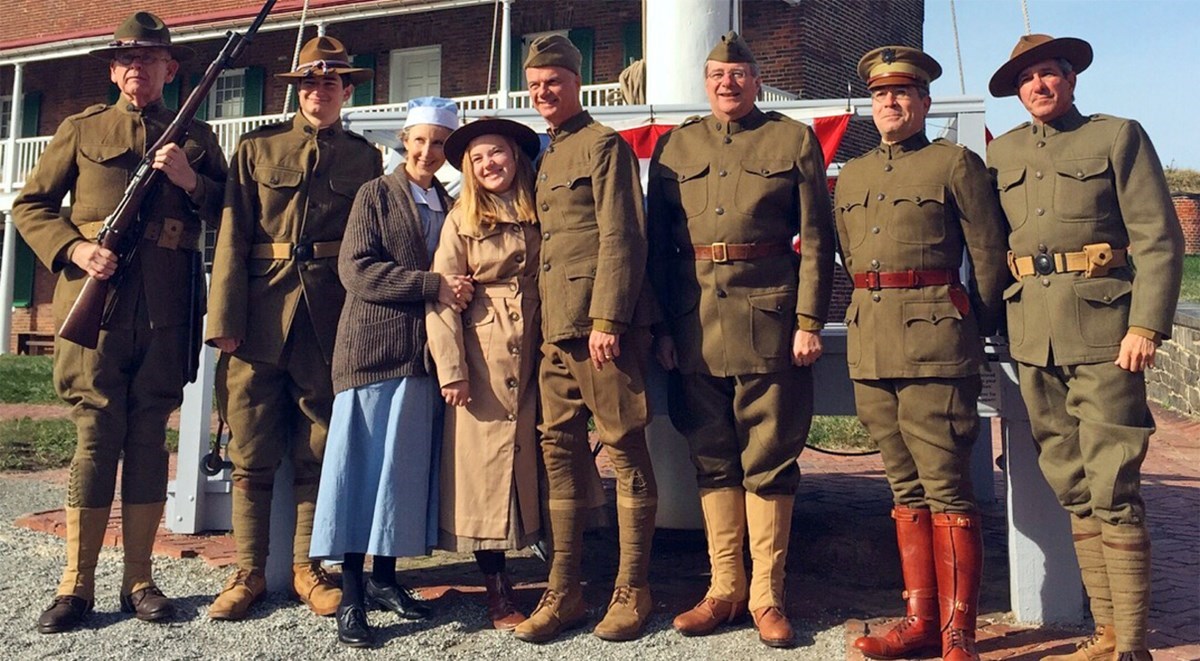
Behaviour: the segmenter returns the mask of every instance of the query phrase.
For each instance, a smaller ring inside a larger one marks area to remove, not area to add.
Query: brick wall
[[[1185,241],[1185,253],[1191,255],[1200,254],[1200,194],[1190,193],[1176,193],[1171,197],[1183,230]]]
[[[1156,354],[1156,367],[1147,372],[1147,394],[1151,400],[1194,417],[1200,416],[1200,304],[1182,302],[1176,316],[1171,339],[1163,343]]]

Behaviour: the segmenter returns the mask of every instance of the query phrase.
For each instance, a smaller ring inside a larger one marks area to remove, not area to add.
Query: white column
[[[510,89],[512,84],[511,77],[512,40],[511,33],[511,7],[513,0],[502,0],[502,16],[499,53],[499,72],[498,83],[499,89],[497,97],[497,109],[508,109]]]
[[[696,103],[707,103],[703,82],[703,66],[707,55],[723,34],[731,29],[733,17],[731,3],[706,0],[644,0],[646,30],[654,36],[646,39],[647,91],[647,103],[653,105]]]
[[[6,209],[5,213],[2,261],[0,265],[0,356],[10,353],[10,340],[12,325],[12,306],[15,271],[15,258],[17,233],[12,221],[12,213]],[[3,189],[6,193],[14,191],[17,176],[17,156],[16,141],[22,120],[22,108],[23,64],[18,63],[14,65],[11,111],[9,122],[10,131],[3,148]]]

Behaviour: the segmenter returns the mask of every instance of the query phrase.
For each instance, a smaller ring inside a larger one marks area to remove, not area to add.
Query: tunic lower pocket
[[[922,364],[953,365],[962,363],[968,359],[969,353],[964,334],[962,315],[950,301],[911,301],[903,304],[904,332],[904,349],[906,357],[909,361]]]

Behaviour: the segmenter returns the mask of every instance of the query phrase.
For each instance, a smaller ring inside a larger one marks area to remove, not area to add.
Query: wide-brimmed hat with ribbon
[[[482,135],[499,135],[512,139],[517,146],[533,163],[541,149],[541,142],[537,134],[526,125],[504,118],[486,117],[469,123],[455,130],[444,143],[444,149],[448,162],[457,169],[461,170],[463,158],[471,142]]]
[[[89,51],[89,55],[105,60],[110,60],[120,51],[142,48],[166,48],[173,58],[180,61],[189,59],[195,54],[191,48],[172,44],[169,28],[157,15],[144,11],[138,11],[125,20],[117,27],[112,40],[105,47]]]
[[[1011,53],[1010,58],[993,75],[989,83],[989,90],[994,97],[1012,96],[1017,94],[1017,77],[1023,70],[1032,65],[1048,59],[1062,58],[1070,62],[1076,74],[1082,72],[1093,62],[1093,50],[1089,43],[1081,39],[1069,37],[1056,38],[1043,34],[1028,34],[1021,37]]]
[[[292,82],[296,79],[337,75],[347,76],[353,85],[369,81],[373,76],[373,70],[367,68],[353,67],[345,46],[338,39],[327,36],[318,36],[305,43],[300,52],[298,64],[294,71],[276,74],[275,77]]]

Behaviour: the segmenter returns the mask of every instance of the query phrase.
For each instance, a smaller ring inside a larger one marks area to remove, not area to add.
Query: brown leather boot
[[[594,635],[602,640],[613,641],[629,641],[640,637],[653,606],[653,600],[648,586],[616,586],[605,616],[593,631]]]
[[[341,590],[320,564],[314,560],[306,563],[297,563],[293,565],[293,589],[297,597],[304,603],[316,614],[322,616],[331,616],[335,614],[341,601]]]
[[[209,619],[234,621],[243,619],[252,605],[266,592],[266,586],[265,575],[262,569],[239,569],[228,580],[224,587],[208,610]]]
[[[906,617],[881,636],[862,636],[853,643],[866,657],[873,659],[902,659],[928,652],[935,653],[940,649],[941,641],[938,618],[937,583],[933,554],[932,513],[927,509],[914,509],[898,505],[893,508],[891,515],[895,523],[905,589],[902,596],[906,599]]]
[[[488,614],[495,629],[502,630],[512,630],[528,618],[516,608],[512,585],[506,572],[501,572],[494,574],[484,574]]]
[[[175,613],[174,605],[155,584],[152,577],[152,550],[162,517],[165,502],[144,504],[122,504],[122,530],[124,549],[124,571],[120,596],[120,609],[126,613],[134,613],[137,619],[145,621],[161,621],[170,619]]]
[[[543,643],[552,640],[563,631],[581,626],[586,622],[587,616],[586,608],[582,598],[582,586],[576,585],[563,592],[548,588],[541,598],[538,605],[529,618],[513,629],[515,638],[532,643]]]
[[[677,616],[673,621],[673,628],[684,636],[701,636],[711,634],[720,624],[733,624],[747,614],[747,601],[729,602],[706,596],[701,602],[691,609]]]
[[[944,661],[979,661],[979,656],[974,647],[983,555],[980,514],[973,513],[933,513],[933,546],[937,579],[942,639],[942,657]]]
[[[38,631],[44,634],[70,631],[78,627],[93,607],[94,593],[94,576],[109,517],[109,507],[97,508],[80,508],[67,506],[65,510],[66,520],[66,552],[67,562],[54,600],[40,615],[37,624]]]
[[[1115,656],[1116,638],[1112,626],[1097,625],[1092,635],[1087,639],[1078,643],[1074,651],[1064,655],[1054,655],[1042,657],[1042,661],[1095,661],[1110,660]]]
[[[1144,525],[1101,523],[1103,551],[1112,597],[1116,658],[1125,659],[1127,654],[1132,659],[1149,658],[1147,639],[1147,626],[1150,592],[1150,538]]]
[[[749,536],[752,573],[749,594],[749,606],[762,643],[771,647],[791,647],[794,643],[794,632],[784,613],[785,567],[794,501],[792,495],[777,495],[761,496],[747,491],[745,495],[747,528]]]

